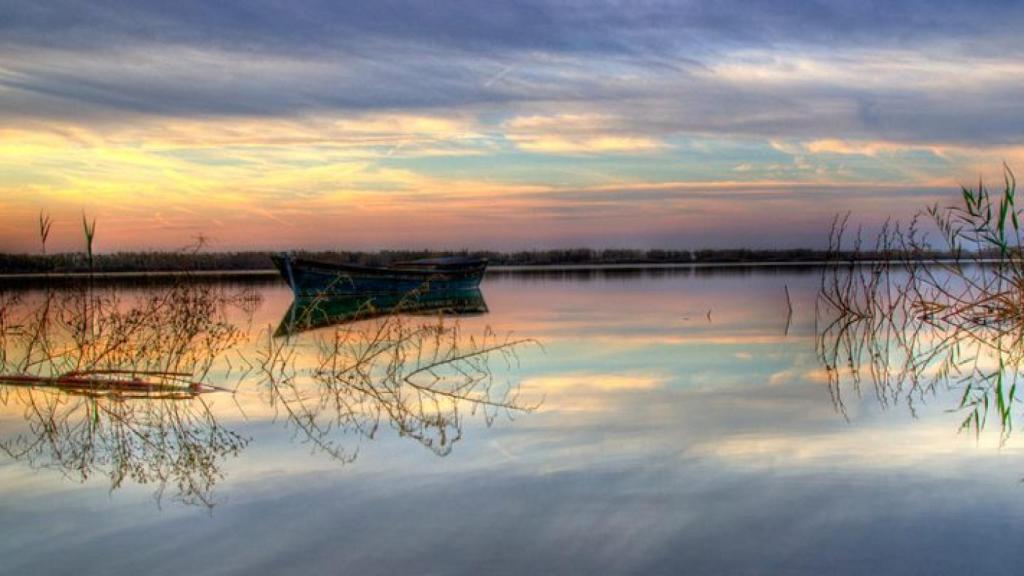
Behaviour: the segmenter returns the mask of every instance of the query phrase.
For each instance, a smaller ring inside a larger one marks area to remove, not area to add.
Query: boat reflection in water
[[[317,450],[346,463],[356,459],[359,438],[372,440],[389,428],[402,437],[415,440],[438,455],[445,456],[462,437],[464,414],[479,415],[488,427],[498,415],[533,411],[536,406],[519,400],[517,383],[496,377],[490,362],[496,357],[509,369],[518,363],[517,349],[534,341],[497,334],[489,328],[478,334],[464,334],[458,316],[485,314],[488,310],[480,290],[444,291],[424,289],[405,294],[296,299],[258,357],[267,402],[295,433]],[[283,337],[318,328],[330,328],[309,334],[306,363],[295,362],[295,339]],[[417,319],[415,315],[437,317]]]
[[[274,336],[283,336],[309,330],[356,321],[383,317],[393,314],[418,315],[469,316],[486,314],[488,309],[480,289],[455,291],[420,290],[405,294],[393,293],[387,294],[300,298],[295,299],[278,326]]]

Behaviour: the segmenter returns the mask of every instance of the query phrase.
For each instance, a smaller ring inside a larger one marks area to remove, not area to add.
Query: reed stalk
[[[39,216],[39,220],[38,224],[41,243],[42,254],[46,256],[46,246],[48,238],[49,237],[52,225],[52,221],[49,215],[43,210],[41,210]]]
[[[82,213],[82,220],[83,230],[86,242],[86,253],[90,271],[94,270],[94,253],[93,251],[96,225],[95,217],[90,224],[84,212]]]

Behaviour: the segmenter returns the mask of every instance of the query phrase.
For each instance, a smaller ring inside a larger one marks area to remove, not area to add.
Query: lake
[[[211,388],[200,394],[100,393],[7,385],[0,388],[0,555],[7,574],[834,574],[948,574],[1013,573],[1021,562],[1019,525],[1024,518],[1024,466],[1019,438],[998,422],[962,431],[961,387],[929,367],[938,385],[913,387],[907,375],[849,371],[842,339],[830,341],[816,303],[822,271],[813,267],[512,271],[489,273],[481,288],[485,306],[462,316],[413,315],[375,317],[282,335],[279,326],[289,315],[292,293],[277,279],[203,280],[210,302],[162,283],[100,284],[90,287],[3,284],[9,336],[3,343],[6,362],[29,373],[58,356],[66,369],[90,357],[108,368],[143,356],[149,371],[200,374]],[[44,347],[38,322],[49,315],[52,340]],[[110,344],[119,329],[137,336]],[[180,348],[174,338],[184,332],[192,339]]]

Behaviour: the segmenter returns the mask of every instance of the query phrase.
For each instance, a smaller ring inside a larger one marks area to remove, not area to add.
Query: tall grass
[[[244,334],[224,317],[222,293],[212,287],[180,285],[123,300],[114,290],[96,291],[86,284],[68,289],[41,294],[0,292],[0,405],[20,409],[27,426],[0,438],[0,453],[36,468],[56,468],[71,478],[107,477],[113,490],[127,481],[156,486],[158,497],[171,487],[177,500],[212,507],[214,486],[221,476],[222,460],[240,453],[249,440],[219,424],[203,396],[219,388],[208,383],[208,374],[218,360],[237,347]]]
[[[1024,270],[1020,227],[1021,211],[1016,205],[1016,179],[1005,164],[1002,191],[993,194],[982,181],[975,187],[962,187],[957,203],[949,206],[934,205],[921,211],[906,224],[888,223],[875,240],[875,251],[890,252],[894,257],[881,262],[858,264],[855,258],[836,258],[824,272],[818,298],[818,351],[838,408],[843,409],[842,384],[846,380],[858,393],[866,375],[884,406],[903,400],[911,407],[939,388],[956,389],[960,398],[956,409],[965,413],[961,428],[979,434],[994,413],[1004,440],[1012,429],[1012,410],[1018,401],[1017,384],[1024,376]],[[862,244],[859,232],[850,237],[846,217],[836,218],[829,241],[838,256],[843,245],[852,243],[855,253]],[[951,254],[953,258],[935,258],[936,253]]]

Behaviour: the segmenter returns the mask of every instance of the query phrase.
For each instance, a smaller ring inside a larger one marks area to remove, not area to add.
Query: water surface
[[[488,313],[456,318],[462,348],[528,339],[486,359],[489,388],[467,399],[381,415],[387,399],[347,408],[360,418],[330,421],[341,409],[325,400],[315,382],[298,382],[277,400],[258,370],[243,374],[241,359],[259,357],[292,302],[284,284],[264,279],[219,283],[218,289],[241,296],[218,313],[242,335],[210,368],[210,381],[238,392],[209,392],[196,400],[100,399],[104,412],[77,414],[77,437],[47,423],[46,416],[76,402],[53,391],[6,387],[0,395],[0,433],[8,452],[0,455],[0,571],[12,574],[307,574],[340,573],[389,574],[918,574],[1008,573],[1021,564],[1019,523],[1024,517],[1021,444],[988,427],[979,436],[959,431],[958,391],[941,387],[917,394],[879,395],[869,382],[829,376],[816,349],[822,320],[814,314],[820,275],[813,267],[610,271],[507,272],[488,276],[482,287]],[[122,440],[87,433],[118,418],[144,430],[133,460],[116,457]],[[322,328],[291,336],[296,369],[317,365],[319,347],[335,328]],[[314,434],[281,406],[285,399],[313,402],[321,434]],[[46,302],[46,288],[5,286],[23,312]],[[161,287],[117,287],[121,308]],[[111,471],[125,460],[152,474]],[[432,316],[413,316],[409,325],[436,322]]]

